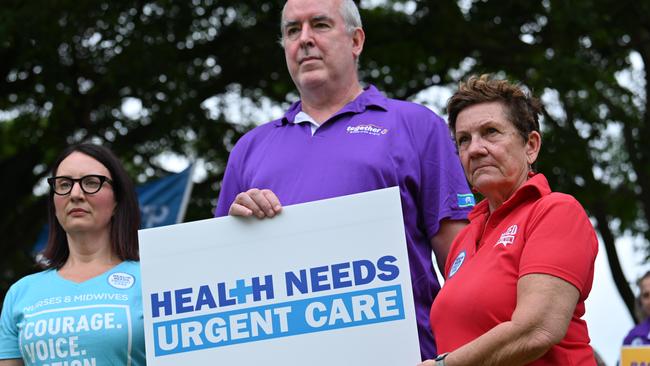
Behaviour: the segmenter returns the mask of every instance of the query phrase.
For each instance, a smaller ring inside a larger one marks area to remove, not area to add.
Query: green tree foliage
[[[650,2],[590,0],[568,2],[545,0],[540,1],[460,1],[456,4],[443,4],[437,1],[398,2],[412,5],[405,28],[392,23],[382,35],[380,45],[407,44],[404,48],[395,47],[389,62],[392,76],[399,75],[400,85],[385,84],[385,89],[400,97],[408,98],[423,88],[435,84],[445,84],[471,73],[495,73],[524,84],[545,101],[543,149],[539,160],[539,170],[546,174],[555,189],[574,195],[587,209],[604,244],[614,281],[633,318],[634,296],[620,266],[614,240],[624,235],[642,236],[650,244],[648,221],[650,214],[650,145],[644,142],[644,137],[650,136],[650,112],[646,109],[650,86],[645,71],[632,71],[632,59],[636,58],[645,66],[650,60]],[[377,26],[387,20],[377,19]]]
[[[228,120],[224,114],[212,115],[201,105],[204,100],[238,88],[242,96],[257,100],[262,93],[280,100],[291,90],[290,81],[285,75],[281,48],[274,42],[278,29],[280,4],[233,1],[163,1],[149,2],[7,1],[0,9],[0,108],[4,112],[6,121],[0,122],[0,169],[3,173],[1,194],[4,207],[0,227],[2,234],[1,247],[2,289],[22,275],[33,270],[29,250],[45,220],[46,201],[32,192],[48,173],[48,166],[65,145],[83,140],[94,139],[111,147],[124,161],[132,175],[140,180],[165,173],[153,161],[162,152],[173,152],[193,158],[200,157],[208,161],[209,179],[197,186],[188,219],[209,217],[228,151],[246,127]],[[121,107],[130,98],[141,101],[143,111],[137,116],[129,116]]]
[[[250,108],[267,100],[284,107],[297,97],[278,44],[281,1],[210,0],[130,2],[8,1],[0,9],[0,110],[5,111],[0,127],[0,155],[2,210],[0,252],[0,294],[19,277],[34,270],[29,251],[45,219],[45,200],[38,193],[48,166],[65,145],[92,138],[113,148],[139,182],[165,174],[155,160],[163,151],[205,160],[208,178],[195,186],[186,220],[210,217],[230,147],[247,128],[265,118],[250,113]],[[624,300],[631,309],[633,295],[617,261],[614,239],[624,234],[640,234],[650,243],[648,224],[650,205],[650,144],[642,143],[650,125],[647,76],[643,72],[631,79],[641,88],[632,90],[622,87],[617,78],[631,65],[631,55],[648,64],[650,53],[650,5],[646,2],[601,0],[481,1],[386,1],[361,10],[367,37],[359,68],[363,82],[374,84],[392,96],[407,99],[432,86],[452,86],[469,73],[495,72],[526,84],[538,95],[543,94],[546,107],[543,150],[539,167],[549,178],[554,188],[575,195],[588,210],[606,246],[612,272]],[[251,103],[234,115],[223,112],[232,104],[224,96],[234,94]],[[142,111],[135,117],[121,108],[127,100],[141,101]],[[217,113],[207,110],[205,100],[213,100]]]

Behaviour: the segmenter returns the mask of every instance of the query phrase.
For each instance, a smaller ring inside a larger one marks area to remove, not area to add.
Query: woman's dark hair
[[[451,131],[455,136],[455,127],[458,114],[464,109],[472,105],[489,102],[501,102],[505,107],[506,114],[526,143],[530,133],[536,131],[541,134],[539,124],[539,116],[542,110],[542,106],[540,102],[521,87],[506,80],[493,79],[488,73],[480,76],[472,75],[465,82],[460,82],[458,90],[448,101],[447,106],[449,125]]]
[[[111,218],[110,239],[113,253],[121,260],[139,260],[139,253],[137,231],[140,225],[140,210],[134,185],[118,158],[108,148],[98,145],[87,143],[83,143],[67,147],[55,161],[51,169],[52,176],[55,176],[59,166],[63,160],[73,153],[78,152],[89,156],[101,163],[110,172],[116,205],[113,216]],[[66,233],[56,218],[54,203],[54,191],[50,189],[48,201],[48,214],[49,232],[47,244],[43,254],[45,268],[51,268],[60,269],[68,259],[69,251]]]

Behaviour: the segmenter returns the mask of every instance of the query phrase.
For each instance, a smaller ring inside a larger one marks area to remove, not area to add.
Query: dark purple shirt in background
[[[650,318],[646,318],[644,321],[634,327],[628,334],[624,339],[623,345],[634,346],[641,346],[650,345]]]
[[[440,289],[432,266],[430,240],[438,231],[442,219],[465,219],[473,203],[448,127],[441,118],[427,108],[413,103],[389,99],[371,85],[364,92],[321,125],[312,136],[310,123],[293,124],[294,118],[301,110],[300,102],[295,103],[282,118],[255,128],[239,140],[230,155],[214,216],[225,216],[237,194],[252,188],[269,189],[275,193],[283,206],[352,194],[395,186],[399,186],[402,204],[421,351],[423,357],[428,360],[436,354],[434,340],[429,327],[429,310],[434,297]]]

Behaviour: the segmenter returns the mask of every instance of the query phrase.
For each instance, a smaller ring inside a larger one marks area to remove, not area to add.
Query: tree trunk
[[[599,201],[593,207],[593,213],[597,222],[596,226],[603,240],[607,256],[608,263],[617,289],[620,295],[623,300],[628,311],[635,324],[642,320],[636,318],[635,305],[635,297],[622,270],[616,249],[614,236],[608,224],[608,218],[603,208],[604,204]]]

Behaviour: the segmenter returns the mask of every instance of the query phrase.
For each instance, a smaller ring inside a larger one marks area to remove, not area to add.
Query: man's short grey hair
[[[357,6],[354,0],[341,0],[340,12],[344,21],[346,30],[350,35],[354,32],[356,28],[362,28],[362,23],[360,14]],[[282,47],[284,47],[283,40],[284,35],[283,31],[284,23],[284,12],[287,4],[286,1],[282,9],[281,32],[279,42]]]
[[[360,15],[358,8],[353,0],[342,0],[340,11],[345,23],[346,31],[350,34],[352,34],[356,28],[362,28],[362,23]]]

